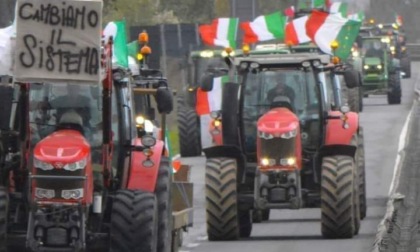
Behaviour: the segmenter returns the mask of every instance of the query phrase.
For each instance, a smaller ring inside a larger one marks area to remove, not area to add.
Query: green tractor
[[[361,38],[361,43],[362,45],[361,52],[363,68],[363,93],[365,97],[372,94],[387,94],[388,104],[401,104],[401,81],[399,60],[393,57],[390,48],[382,36],[372,36],[370,37]]]

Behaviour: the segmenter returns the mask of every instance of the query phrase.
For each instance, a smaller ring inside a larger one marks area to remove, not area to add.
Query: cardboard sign
[[[86,82],[87,84],[98,83],[100,79],[100,64],[102,9],[102,1],[72,0],[18,0],[17,9],[16,47],[14,65],[14,76],[16,80],[21,82],[68,81],[75,81]]]

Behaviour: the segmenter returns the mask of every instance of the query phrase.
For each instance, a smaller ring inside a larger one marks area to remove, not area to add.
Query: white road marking
[[[397,153],[398,153],[395,163],[394,168],[393,178],[391,183],[389,192],[389,196],[391,196],[394,194],[397,187],[400,175],[400,170],[399,168],[401,164],[401,155],[402,155],[401,151],[405,148],[406,144],[406,140],[408,131],[409,122],[411,121],[411,117],[413,109],[416,104],[413,104],[413,105],[409,112],[401,132],[399,139],[398,149]]]
[[[190,248],[198,247],[200,244],[198,243],[189,243],[185,245],[185,247]]]

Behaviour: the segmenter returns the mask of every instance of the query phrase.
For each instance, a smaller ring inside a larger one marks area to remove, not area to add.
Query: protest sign
[[[16,22],[16,45],[14,65],[14,76],[17,81],[25,81],[29,82],[36,81],[79,81],[89,83],[97,83],[100,79],[100,61],[102,1],[72,0],[18,0]]]

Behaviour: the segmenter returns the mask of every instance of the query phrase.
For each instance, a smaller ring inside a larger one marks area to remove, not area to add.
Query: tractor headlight
[[[288,132],[281,134],[281,138],[288,139],[292,139],[290,138],[296,137],[297,133],[297,129],[293,129],[295,130],[292,130]]]
[[[296,158],[292,157],[290,158],[285,158],[280,160],[280,164],[283,166],[292,166],[296,164]]]
[[[377,65],[377,69],[380,70],[382,69],[382,65]]]
[[[261,166],[271,166],[275,165],[275,160],[273,159],[266,158],[262,158],[260,162]]]
[[[35,189],[35,196],[38,198],[45,198],[50,199],[55,197],[55,191],[51,189],[45,189],[37,187]]]
[[[393,51],[397,50],[396,49],[395,46],[390,46],[390,50]]]
[[[213,121],[213,126],[216,127],[220,127],[221,125],[221,121],[216,119],[216,120]]]
[[[87,161],[87,157],[79,161],[72,163],[71,163],[64,165],[63,169],[69,171],[73,171],[83,169],[86,167]]]
[[[141,125],[145,123],[145,118],[142,116],[137,116],[135,120],[137,125]]]
[[[364,65],[364,69],[367,70],[369,69],[369,65]]]
[[[42,170],[50,170],[54,169],[54,166],[52,164],[45,162],[42,161],[38,159],[34,158],[34,167]]]
[[[148,147],[149,148],[155,145],[156,143],[156,139],[152,136],[148,135],[145,135],[141,138],[141,142],[144,147]]]
[[[263,132],[259,132],[259,137],[265,139],[273,139],[274,137],[275,136],[269,133]]]
[[[82,198],[84,195],[84,190],[83,188],[79,188],[79,189],[66,190],[62,190],[61,197],[68,200],[71,199],[77,199],[75,200]]]
[[[144,124],[144,128],[145,132],[152,133],[153,133],[154,129],[154,124],[149,120],[145,120]]]

